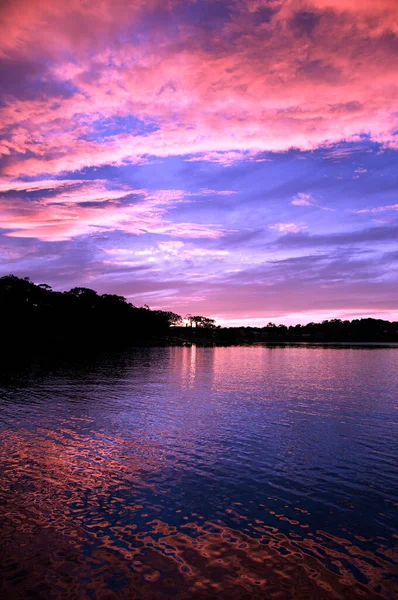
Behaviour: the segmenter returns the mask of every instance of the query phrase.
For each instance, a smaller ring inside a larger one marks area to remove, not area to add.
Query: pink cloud
[[[118,190],[107,190],[103,181],[83,181],[76,186],[72,186],[70,181],[63,188],[55,186],[55,194],[49,196],[45,194],[40,198],[29,200],[15,196],[3,198],[0,208],[0,221],[8,237],[34,238],[45,241],[60,241],[83,235],[93,235],[113,230],[118,230],[137,235],[152,233],[167,235],[183,238],[202,238],[215,239],[225,234],[226,230],[215,224],[185,223],[174,223],[167,216],[168,211],[181,202],[187,201],[182,190],[162,190],[150,191],[123,187]],[[120,202],[133,194],[134,202]]]
[[[372,0],[312,0],[313,5],[320,9],[334,9],[343,12],[352,12],[356,14],[369,13],[374,15],[390,13],[396,13],[397,9],[396,0],[379,0],[376,3]],[[394,23],[390,25],[394,26]]]
[[[65,188],[78,186],[86,183],[86,180],[38,180],[29,182],[9,179],[4,179],[0,180],[0,193],[15,191],[25,191],[52,190],[60,188]]]
[[[361,1],[313,0],[305,3],[305,10],[314,15],[309,32],[299,19],[304,4],[296,0],[271,5],[278,8],[270,22],[252,24],[261,2],[235,2],[235,17],[222,24],[216,34],[201,31],[188,23],[180,25],[175,36],[170,37],[159,23],[148,21],[150,35],[120,43],[117,35],[135,26],[140,33],[140,20],[154,8],[178,14],[178,2],[111,2],[107,0],[95,5],[79,2],[63,3],[40,1],[33,3],[20,0],[2,9],[2,46],[5,57],[17,56],[18,60],[47,59],[49,67],[42,72],[40,81],[72,86],[73,90],[60,99],[43,88],[39,94],[27,97],[8,95],[0,111],[3,141],[4,173],[14,176],[61,173],[95,165],[145,162],[147,156],[192,155],[188,160],[211,160],[227,166],[262,151],[284,151],[293,147],[308,150],[342,141],[355,141],[364,133],[387,147],[395,144],[392,135],[397,125],[396,108],[397,80],[395,26],[398,14],[398,4],[385,0],[379,3]],[[132,114],[143,122],[152,119],[159,129],[147,134],[125,131],[97,141],[86,136],[94,131],[98,118],[110,120]],[[372,49],[363,57],[364,43]]]

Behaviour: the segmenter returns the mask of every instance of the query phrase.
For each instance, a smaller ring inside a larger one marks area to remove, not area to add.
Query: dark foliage
[[[149,307],[136,307],[127,301],[124,297],[112,294],[99,295],[92,289],[81,287],[74,288],[67,292],[52,291],[51,287],[46,284],[35,285],[29,278],[19,278],[13,275],[8,275],[0,278],[0,307],[2,318],[0,337],[6,345],[12,344],[18,346],[49,346],[62,344],[106,345],[112,342],[135,343],[155,337],[164,337],[172,324],[177,324],[180,320],[180,316],[172,312],[150,310]]]
[[[319,342],[330,343],[337,342],[342,343],[360,342],[365,343],[398,342],[398,322],[392,322],[379,319],[366,318],[349,321],[337,319],[327,320],[320,323],[311,323],[304,325],[287,326],[270,323],[265,327],[261,328],[250,327],[224,328],[219,331],[219,342],[226,343],[269,342]]]

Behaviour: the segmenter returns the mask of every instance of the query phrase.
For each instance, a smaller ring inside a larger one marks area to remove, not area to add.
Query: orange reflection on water
[[[244,531],[248,519],[238,502],[227,511],[239,525],[239,529],[228,527],[222,520],[210,521],[200,514],[182,515],[178,526],[152,517],[160,508],[162,488],[150,481],[152,475],[161,476],[162,459],[153,442],[104,436],[94,439],[66,428],[57,432],[44,429],[36,434],[10,433],[1,437],[3,469],[0,474],[0,516],[2,548],[1,567],[3,575],[2,598],[112,599],[215,598],[245,599],[250,598],[394,598],[393,582],[387,578],[392,569],[391,554],[380,545],[377,555],[366,551],[348,541],[319,531],[312,537],[290,536],[267,524],[267,504],[264,518],[250,524],[251,535]],[[346,566],[347,559],[367,580],[361,584]],[[325,555],[336,567],[335,573],[325,566]]]

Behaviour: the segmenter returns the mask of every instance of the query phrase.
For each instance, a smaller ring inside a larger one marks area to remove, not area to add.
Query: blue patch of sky
[[[304,152],[292,151],[287,153],[268,155],[269,162],[242,161],[228,168],[215,163],[187,162],[182,158],[165,159],[161,164],[143,165],[124,169],[127,177],[145,188],[149,180],[154,188],[173,188],[184,189],[199,194],[186,204],[181,204],[171,213],[174,221],[219,222],[226,226],[255,227],[276,222],[302,221],[319,230],[329,230],[331,226],[337,228],[351,221],[359,226],[358,217],[351,210],[393,203],[398,179],[398,174],[395,168],[397,152],[388,150],[380,153],[379,148],[366,144],[364,148],[346,144],[343,148],[348,153],[330,157],[329,153],[334,149],[321,149],[314,152]],[[316,206],[292,206],[291,201],[299,192],[313,195],[313,203],[336,211],[325,211]],[[219,190],[229,189],[238,192],[230,196],[199,196],[201,187]]]
[[[141,43],[147,42],[148,40],[153,41],[154,35],[161,33],[162,36],[166,35],[170,39],[178,38],[181,28],[187,25],[203,31],[219,31],[223,23],[231,18],[232,9],[230,3],[222,1],[206,0],[200,0],[194,3],[190,2],[183,3],[171,9],[165,3],[164,7],[157,6],[153,10],[148,9],[135,23],[119,33],[119,41],[122,43],[131,43],[133,40],[135,47],[139,47]]]
[[[200,2],[192,3],[186,3],[182,8],[179,6],[175,16],[182,22],[195,26],[206,25],[206,28],[218,28],[221,22],[229,20],[232,13],[231,5],[222,1],[215,2],[212,0],[201,0]]]
[[[117,116],[110,118],[101,118],[90,124],[90,131],[78,139],[99,142],[120,134],[126,134],[136,136],[145,136],[155,132],[160,128],[154,120],[143,120],[133,115],[128,115],[126,116]]]
[[[331,202],[330,207],[349,208],[351,203],[355,205],[361,202],[365,196],[380,196],[391,193],[398,183],[398,173],[396,169],[397,152],[393,150],[380,151],[379,147],[369,144],[359,147],[354,144],[307,152],[292,151],[264,155],[265,163],[247,160],[236,163],[229,167],[209,162],[189,162],[183,157],[171,157],[164,159],[153,158],[147,163],[136,165],[123,165],[119,167],[106,166],[89,169],[85,172],[85,179],[105,179],[115,184],[125,183],[137,188],[153,190],[162,189],[182,189],[194,194],[204,188],[218,190],[233,190],[244,196],[245,202],[254,206],[259,202],[266,203],[272,200],[278,201],[291,199],[299,192],[319,195],[322,200]],[[225,197],[217,197],[214,201],[225,206]],[[208,196],[203,199],[203,205],[208,204]],[[235,195],[226,197],[233,203]]]
[[[79,91],[79,88],[71,81],[53,81],[46,76],[42,78],[35,79],[29,83],[29,87],[31,94],[35,97],[39,97],[41,92],[47,97],[50,96],[53,98],[53,106],[55,107],[59,105],[62,106],[62,100],[65,98],[69,98]]]
[[[381,150],[380,146],[365,141],[360,144],[343,144],[310,152],[266,153],[255,158],[266,158],[265,162],[246,160],[228,167],[208,162],[188,162],[184,157],[154,158],[147,163],[138,165],[106,166],[92,168],[58,177],[64,179],[106,180],[109,190],[125,184],[134,188],[151,190],[168,189],[180,189],[188,191],[187,202],[170,209],[167,218],[175,222],[213,223],[230,229],[267,228],[271,224],[281,222],[303,222],[311,232],[317,232],[364,227],[369,214],[355,215],[354,210],[377,207],[396,203],[396,191],[398,184],[398,173],[396,169],[397,150]],[[326,211],[316,206],[294,206],[290,203],[298,193],[312,194],[315,204],[336,210]],[[201,195],[201,189],[231,190],[237,193],[231,195]],[[142,197],[132,193],[124,202],[141,201]],[[35,198],[38,193],[29,193],[30,197]],[[383,213],[382,217],[388,217],[390,213]]]

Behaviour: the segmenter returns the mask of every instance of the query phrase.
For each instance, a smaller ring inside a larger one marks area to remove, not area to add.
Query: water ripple
[[[259,348],[185,348],[137,349],[71,365],[40,365],[5,374],[0,389],[0,537],[1,597],[58,599],[273,598],[394,598],[398,574],[397,535],[398,492],[397,487],[397,428],[398,350],[269,349]]]

